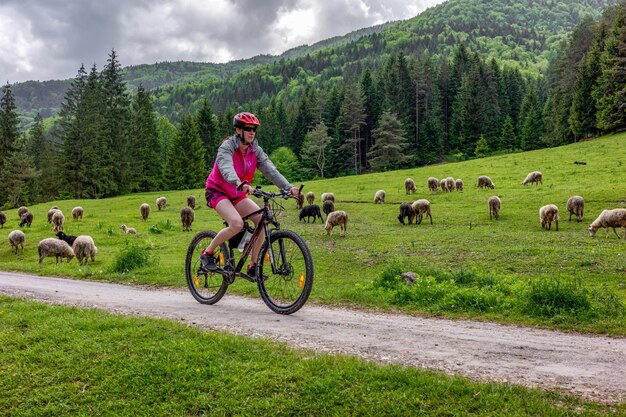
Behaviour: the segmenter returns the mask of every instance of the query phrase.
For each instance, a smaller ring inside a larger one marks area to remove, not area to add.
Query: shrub
[[[550,317],[563,314],[578,315],[588,312],[591,308],[591,299],[589,291],[582,287],[579,281],[560,279],[536,279],[531,282],[527,289],[523,302],[523,311],[533,316]]]
[[[157,263],[157,259],[152,257],[149,252],[149,248],[133,242],[127,241],[126,242],[125,246],[115,258],[111,270],[112,272],[123,273],[127,273],[134,270]]]

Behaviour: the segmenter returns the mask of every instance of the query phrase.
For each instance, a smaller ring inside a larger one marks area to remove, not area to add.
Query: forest
[[[102,198],[134,192],[202,187],[220,141],[232,132],[232,115],[241,110],[253,111],[261,119],[260,144],[285,176],[295,181],[391,170],[548,147],[577,141],[626,129],[626,1],[470,1],[450,0],[410,20],[382,26],[346,41],[335,40],[291,51],[284,57],[261,56],[247,62],[239,61],[228,66],[182,63],[122,68],[116,50],[112,50],[103,69],[80,67],[75,79],[45,83],[50,92],[44,95],[35,82],[3,86],[0,99],[0,207],[9,208],[59,198]]]

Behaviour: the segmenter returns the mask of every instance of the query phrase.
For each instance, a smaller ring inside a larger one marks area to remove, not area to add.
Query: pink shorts
[[[210,188],[205,189],[205,195],[208,207],[215,209],[216,205],[222,200],[227,199],[235,206],[241,201],[249,197],[245,195],[235,198],[230,198],[225,194],[221,191],[216,189]]]

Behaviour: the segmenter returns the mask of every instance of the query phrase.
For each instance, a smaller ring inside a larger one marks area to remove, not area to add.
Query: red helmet
[[[243,112],[236,114],[233,118],[233,126],[237,128],[241,128],[245,125],[251,125],[260,126],[260,122],[258,118],[253,114],[249,112]]]

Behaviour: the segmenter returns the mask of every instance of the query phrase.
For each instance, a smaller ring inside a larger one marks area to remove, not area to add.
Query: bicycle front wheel
[[[257,263],[258,268],[257,275],[257,283],[262,299],[271,310],[280,314],[291,314],[299,310],[306,302],[311,292],[314,276],[313,260],[310,252],[304,240],[294,232],[289,230],[277,230],[272,232],[270,242],[265,241],[261,249]],[[270,259],[270,245],[274,255],[276,271],[272,271]]]
[[[212,231],[201,231],[195,235],[188,247],[185,264],[185,271],[187,283],[191,293],[196,300],[203,304],[215,304],[222,298],[226,291],[228,286],[223,277],[219,272],[203,272],[200,268],[200,256],[203,250],[207,247],[216,236],[216,232]],[[225,261],[228,257],[228,249],[224,242],[214,251],[218,265],[223,266]]]

